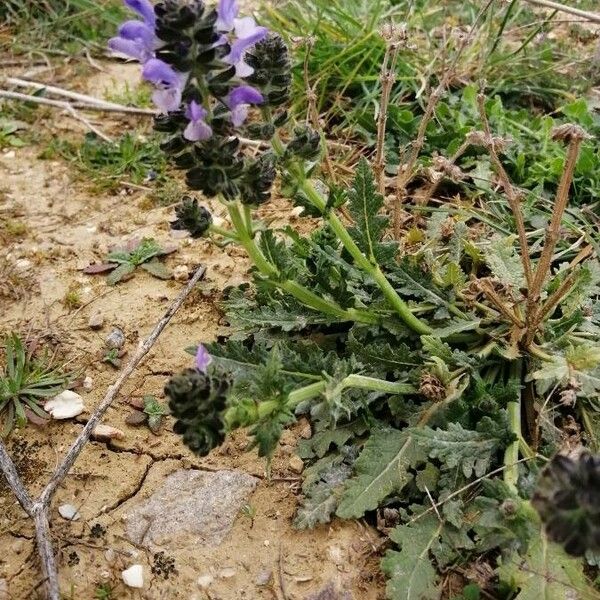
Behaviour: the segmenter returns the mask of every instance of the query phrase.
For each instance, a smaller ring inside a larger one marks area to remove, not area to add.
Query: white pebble
[[[135,564],[130,567],[121,573],[123,581],[128,587],[141,589],[143,586],[143,566],[139,564]]]
[[[198,577],[197,581],[197,585],[202,589],[207,589],[212,584],[214,580],[213,576],[209,574],[206,574],[199,577]]]
[[[83,381],[82,386],[84,390],[89,391],[93,388],[93,378],[89,376],[86,376]]]
[[[178,265],[173,270],[173,276],[176,281],[188,281],[189,277],[189,269],[187,265]]]
[[[75,506],[71,504],[64,504],[60,506],[59,505],[58,510],[59,514],[66,520],[74,521],[79,520],[80,516]]]
[[[54,419],[67,419],[72,418],[82,413],[85,408],[83,398],[78,394],[70,390],[65,390],[50,400],[45,403],[44,408]]]

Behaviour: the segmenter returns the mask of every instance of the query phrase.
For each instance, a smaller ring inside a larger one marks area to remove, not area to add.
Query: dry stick
[[[380,194],[385,194],[385,181],[384,177],[385,161],[385,138],[388,115],[389,102],[393,85],[396,80],[396,69],[400,46],[399,40],[395,40],[393,25],[390,25],[389,35],[383,35],[386,40],[386,48],[380,74],[381,89],[381,93],[377,126],[377,133],[376,152],[373,167]]]
[[[524,0],[530,3],[545,8],[547,8],[574,15],[596,23],[600,23],[600,14],[590,12],[572,7],[566,6],[563,4],[549,0]]]
[[[3,80],[9,84],[14,86],[33,89],[37,92],[43,91],[47,93],[67,98],[81,102],[110,108],[121,109],[123,105],[99,99],[88,95],[82,94],[40,82],[30,81],[18,78],[11,77],[7,77]]]
[[[541,290],[550,270],[553,254],[559,239],[561,222],[569,200],[569,193],[581,145],[586,136],[582,130],[573,126],[568,126],[574,134],[569,134],[569,143],[566,161],[553,206],[551,221],[547,231],[541,255],[537,265],[535,274],[529,293],[530,302],[537,302]]]
[[[136,115],[146,115],[153,116],[158,113],[151,109],[146,109],[116,105],[115,107],[88,103],[79,101],[72,103],[56,100],[0,89],[0,98],[3,98],[29,102],[62,108],[66,108],[66,105],[78,109],[100,112],[111,112]]]
[[[522,329],[524,325],[514,312],[504,303],[502,299],[493,288],[491,284],[487,281],[483,280],[478,283],[481,290],[496,307],[500,313],[510,320],[513,324]]]
[[[525,278],[528,289],[531,287],[532,279],[532,270],[524,220],[518,195],[514,188],[506,171],[498,155],[495,143],[485,109],[485,98],[483,94],[478,94],[478,103],[489,153],[506,196],[512,213],[515,219],[517,230],[520,248],[521,261],[523,265]]]
[[[54,493],[65,478],[89,439],[94,429],[113,402],[120,389],[152,347],[168,323],[181,306],[186,298],[205,273],[205,267],[200,267],[177,297],[123,370],[114,384],[110,386],[103,400],[96,409],[56,470],[38,499],[34,503],[30,498],[3,443],[0,440],[0,465],[9,486],[26,512],[34,519],[37,544],[47,591],[47,597],[51,600],[60,600],[60,595],[56,562],[50,538],[48,511]]]
[[[451,63],[446,69],[444,75],[438,85],[430,96],[418,128],[417,136],[412,146],[410,155],[406,164],[399,167],[396,182],[396,201],[393,214],[394,237],[399,240],[401,233],[401,208],[406,196],[406,189],[414,174],[414,169],[421,151],[424,145],[426,136],[426,129],[434,114],[435,108],[445,90],[450,82],[462,53],[471,41],[479,21],[489,8],[494,0],[488,0],[478,14],[467,35],[463,38]]]

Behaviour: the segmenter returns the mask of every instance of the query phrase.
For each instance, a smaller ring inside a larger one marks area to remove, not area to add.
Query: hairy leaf
[[[388,218],[380,214],[383,204],[383,196],[377,192],[373,173],[367,160],[363,158],[358,164],[352,188],[348,194],[349,201],[348,206],[351,215],[354,221],[354,226],[350,230],[351,235],[359,247],[371,262],[383,265],[393,262],[397,247],[396,242],[382,242],[388,223]]]
[[[443,526],[435,515],[428,515],[413,524],[397,526],[391,533],[390,538],[400,547],[400,551],[389,550],[381,564],[383,570],[390,579],[387,585],[387,596],[394,600],[436,600],[440,597],[439,586],[439,577],[429,558],[429,553],[433,545],[437,543]]]
[[[402,490],[414,477],[409,470],[425,460],[426,454],[409,433],[393,429],[374,430],[366,443],[356,463],[356,476],[348,482],[336,514],[343,518],[361,518],[367,511],[376,509],[383,499]]]

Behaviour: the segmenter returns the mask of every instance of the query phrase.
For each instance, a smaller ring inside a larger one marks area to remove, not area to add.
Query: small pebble
[[[233,578],[236,574],[236,569],[235,569],[231,567],[227,567],[218,572],[218,576],[223,579]]]
[[[176,281],[184,282],[189,280],[189,269],[187,265],[178,265],[173,270],[173,276]]]
[[[94,429],[92,433],[92,438],[101,441],[105,441],[113,439],[125,439],[125,433],[121,430],[111,426],[102,424],[98,424]]]
[[[214,580],[213,576],[209,574],[206,574],[199,577],[198,577],[197,581],[197,585],[202,589],[207,589],[212,584]]]
[[[267,586],[272,578],[272,570],[267,569],[260,572],[257,576],[254,583],[258,586]]]
[[[88,322],[88,327],[94,330],[97,330],[102,328],[104,324],[104,316],[99,312],[95,312],[90,318]]]
[[[72,418],[82,413],[85,408],[83,398],[78,394],[70,390],[65,390],[44,404],[44,410],[50,414],[55,419],[67,419]]]
[[[106,337],[105,344],[108,349],[121,349],[125,342],[124,333],[120,329],[116,328]]]
[[[58,510],[59,514],[66,520],[74,521],[79,520],[80,516],[75,506],[71,504],[64,504],[60,506],[59,505]]]
[[[290,458],[288,465],[290,470],[297,474],[301,474],[304,469],[304,464],[301,458],[295,455]]]
[[[92,377],[88,376],[86,376],[82,382],[82,386],[84,390],[89,391],[93,388],[93,381]]]
[[[130,567],[121,573],[123,581],[128,587],[132,588],[136,588],[140,589],[143,588],[143,568],[141,564],[135,564]]]

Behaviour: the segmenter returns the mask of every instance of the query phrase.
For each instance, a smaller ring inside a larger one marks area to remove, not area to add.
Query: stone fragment
[[[214,547],[219,545],[230,530],[243,505],[258,483],[258,479],[240,471],[223,470],[215,472],[180,469],[167,476],[160,487],[147,499],[132,506],[124,517],[126,522],[126,537],[135,544],[151,549],[169,544],[169,548],[194,546],[199,544]]]
[[[85,408],[83,398],[78,394],[70,390],[65,390],[45,403],[44,410],[50,414],[55,419],[67,419],[72,418],[82,413]]]
[[[139,564],[135,564],[130,567],[121,573],[123,581],[128,587],[140,589],[143,588],[144,581],[143,580],[143,566]]]
[[[99,312],[95,312],[89,319],[88,323],[88,327],[94,330],[101,329],[104,323],[104,316]]]
[[[116,328],[106,337],[105,344],[108,349],[121,349],[125,342],[124,333],[120,329]]]
[[[80,519],[80,515],[77,510],[75,506],[71,504],[64,504],[60,506],[59,505],[58,510],[59,514],[66,520],[75,521]]]
[[[297,474],[301,474],[304,469],[304,464],[302,460],[299,456],[295,455],[290,458],[288,465],[290,470]]]

